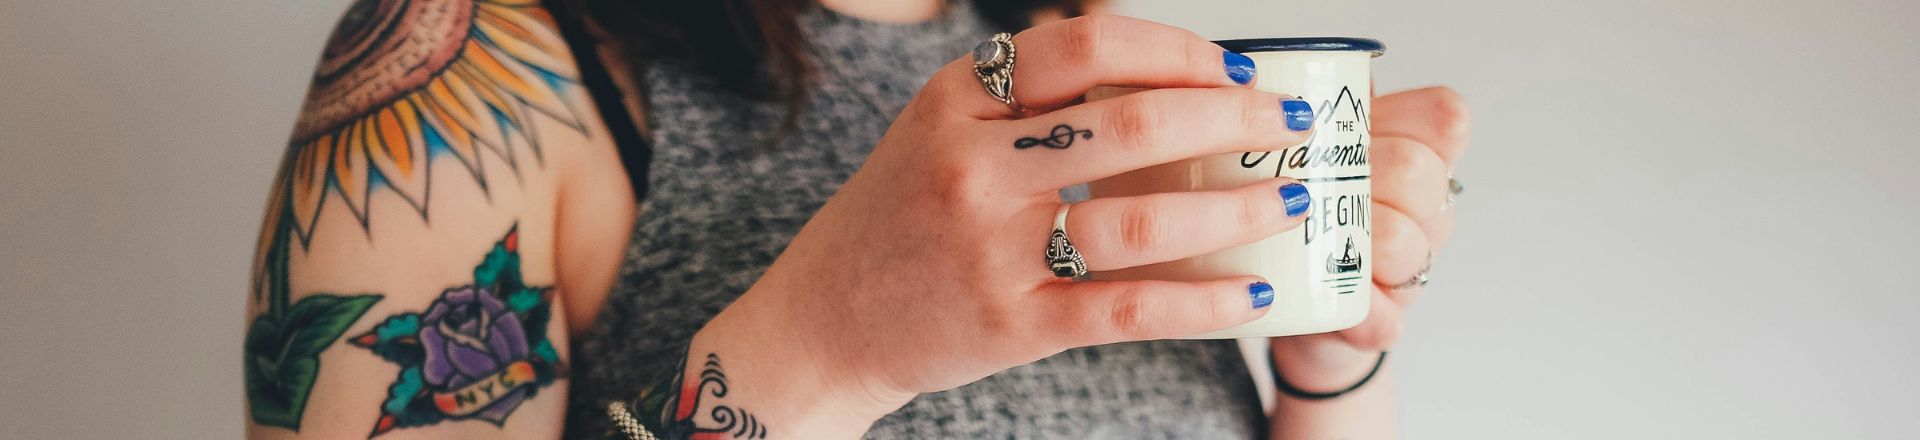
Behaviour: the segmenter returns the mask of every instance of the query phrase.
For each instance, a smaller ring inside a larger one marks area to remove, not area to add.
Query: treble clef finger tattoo
[[[1038,138],[1034,137],[1023,137],[1013,142],[1015,149],[1026,149],[1038,146],[1054,149],[1066,149],[1074,143],[1076,136],[1081,139],[1090,139],[1094,136],[1091,130],[1076,130],[1068,124],[1061,124],[1054,127],[1047,136]]]

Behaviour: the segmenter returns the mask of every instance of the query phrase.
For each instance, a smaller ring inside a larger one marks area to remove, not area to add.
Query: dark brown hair
[[[814,65],[805,46],[808,39],[799,27],[798,16],[809,8],[820,7],[816,0],[566,0],[575,4],[566,10],[579,11],[581,22],[590,23],[598,35],[628,59],[638,63],[682,63],[702,75],[713,78],[730,91],[751,99],[785,102],[789,111],[784,125],[790,127],[805,101],[807,81],[814,75]],[[1050,10],[1069,16],[1081,15],[1089,0],[971,0],[972,7],[993,26],[1009,32],[1028,27],[1035,12]]]

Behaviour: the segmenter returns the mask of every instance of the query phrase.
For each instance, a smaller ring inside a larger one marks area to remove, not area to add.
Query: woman
[[[1281,123],[1282,96],[1247,88],[1251,63],[1187,31],[1135,19],[1075,16],[1087,5],[1072,2],[801,0],[743,2],[460,0],[433,2],[357,0],[329,41],[271,194],[250,305],[245,364],[251,437],[534,438],[776,438],[1067,437],[1130,438],[1385,437],[1391,434],[1392,382],[1370,374],[1398,334],[1402,307],[1418,294],[1427,259],[1452,229],[1446,177],[1464,149],[1466,115],[1458,96],[1441,87],[1379,96],[1374,111],[1376,294],[1368,321],[1346,332],[1273,339],[1274,362],[1288,388],[1269,418],[1234,342],[1159,340],[1244,323],[1266,312],[1253,276],[1201,282],[1067,280],[1055,277],[1035,256],[1067,186],[1178,158],[1296,144],[1307,136]],[[1094,272],[1170,260],[1257,240],[1299,225],[1305,196],[1285,178],[1233,190],[1084,201],[1067,218],[1074,243]],[[1017,31],[1011,106],[984,92],[965,51],[998,30]],[[1017,149],[1010,145],[1062,123],[1099,134],[1064,148]],[[1160,89],[1091,104],[1078,98],[1096,84]],[[1308,391],[1342,390],[1353,390],[1316,401]]]

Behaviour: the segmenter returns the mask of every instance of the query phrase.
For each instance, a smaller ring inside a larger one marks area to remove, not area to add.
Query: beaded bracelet
[[[657,438],[642,425],[638,421],[632,414],[625,402],[616,401],[608,404],[607,412],[617,428],[631,440],[657,440]]]

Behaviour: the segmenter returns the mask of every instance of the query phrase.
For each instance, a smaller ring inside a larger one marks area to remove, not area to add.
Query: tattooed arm
[[[534,0],[354,1],[329,40],[271,192],[255,265],[244,354],[249,438],[557,438],[563,429],[569,336],[584,331],[604,297],[623,254],[634,207],[626,176],[550,14]],[[681,430],[663,438],[766,437],[770,431],[754,414],[770,414],[792,433],[858,433],[872,417],[846,418],[808,406],[832,401],[812,370],[793,365],[795,346],[767,338],[764,325],[743,332],[738,326],[704,332],[690,343],[699,354],[682,369],[660,372],[659,385],[644,400]],[[753,391],[728,390],[728,377],[742,371]],[[739,368],[719,369],[718,351],[745,359]],[[734,409],[738,404],[763,408],[752,413]]]
[[[1283,178],[1231,190],[1110,198],[1082,203],[1066,219],[1056,194],[1065,186],[1182,158],[1301,143],[1306,135],[1280,125],[1282,96],[1249,90],[1216,45],[1178,28],[1115,17],[1085,17],[1036,27],[1020,34],[1022,81],[1024,115],[980,93],[979,69],[963,58],[940,70],[899,116],[862,167],[802,229],[751,289],[709,321],[690,342],[685,368],[667,373],[632,406],[666,438],[851,438],[919,393],[945,390],[1073,347],[1184,336],[1245,323],[1264,314],[1272,295],[1265,281],[1246,276],[1190,281],[1133,280],[1065,281],[1040,259],[1047,230],[1063,235],[1047,252],[1083,255],[1088,269],[1098,271],[1173,260],[1258,240],[1299,225],[1303,217]],[[272,191],[249,310],[245,363],[252,438],[554,438],[560,433],[568,358],[566,293],[602,294],[625,234],[589,219],[629,221],[631,213],[588,212],[595,207],[630,205],[611,148],[574,82],[574,67],[544,11],[532,0],[357,0],[330,42]],[[1090,103],[1074,103],[1094,84],[1149,84],[1170,88]],[[1013,48],[976,52],[1010,63]]]
[[[244,365],[250,438],[444,437],[449,438],[557,438],[564,408],[569,322],[585,327],[576,307],[562,291],[597,300],[609,286],[633,212],[625,178],[592,105],[578,85],[576,68],[550,17],[536,2],[517,0],[456,0],[429,2],[359,0],[353,3],[328,42],[271,191],[249,301]]]

